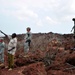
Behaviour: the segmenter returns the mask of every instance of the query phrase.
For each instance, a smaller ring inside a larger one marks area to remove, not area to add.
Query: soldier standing
[[[3,66],[4,64],[4,52],[5,44],[3,38],[0,38],[0,62],[1,62],[0,66]]]
[[[71,48],[70,53],[72,53],[75,49],[75,18],[73,18],[72,21],[74,21],[74,25],[71,31],[72,32],[73,30],[73,39],[74,37],[73,44],[73,48]]]
[[[74,21],[74,25],[71,31],[71,33],[73,29],[74,30],[73,34],[74,32],[73,36],[75,40],[75,18],[71,19]]]
[[[31,37],[32,39],[32,35],[31,31],[30,33],[31,29],[30,27],[27,27],[27,30],[26,28],[27,32],[24,39],[24,49],[25,57],[26,57],[30,49]]]
[[[0,30],[0,32],[6,36],[6,38],[7,36],[9,40],[8,49],[8,66],[4,67],[7,68],[9,68],[9,71],[13,69],[14,67],[14,58],[16,50],[17,44],[17,37],[16,33],[13,33],[12,36],[9,36]]]

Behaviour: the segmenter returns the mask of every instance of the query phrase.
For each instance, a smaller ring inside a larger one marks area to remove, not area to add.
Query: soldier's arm
[[[8,37],[7,34],[6,34],[2,31],[0,30],[1,33],[7,37]]]

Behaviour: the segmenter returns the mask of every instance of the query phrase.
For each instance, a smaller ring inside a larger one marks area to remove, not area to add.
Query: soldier
[[[70,49],[70,53],[73,53],[71,52],[75,51],[75,18],[71,19],[74,21],[74,25],[71,31],[71,33],[73,29],[74,30],[73,34],[73,38],[74,38],[72,45],[73,43],[73,48]]]
[[[8,64],[9,70],[13,70],[12,69],[14,66],[14,58],[16,50],[17,42],[17,40],[16,33],[14,33],[12,34],[12,38],[11,38],[9,43],[8,46],[8,60],[9,66]]]
[[[24,39],[24,48],[25,56],[27,54],[30,49],[30,46],[32,35],[31,31],[30,33],[31,29],[30,27],[27,27],[26,31],[27,29],[27,32]]]
[[[12,36],[9,36],[0,30],[1,33],[5,35],[5,36],[9,38],[8,51],[8,66],[5,67],[10,69],[8,70],[12,70],[14,66],[14,58],[16,50],[17,42],[17,37],[16,33],[13,33]]]
[[[0,37],[0,62],[1,62],[0,66],[3,66],[4,64],[4,52],[5,44],[2,37],[1,39]]]
[[[75,40],[75,18],[71,19],[74,21],[74,25],[71,31],[71,33],[73,29],[74,31],[74,35],[73,36]]]

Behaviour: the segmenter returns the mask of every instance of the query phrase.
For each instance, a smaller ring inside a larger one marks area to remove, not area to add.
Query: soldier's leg
[[[0,61],[1,63],[2,54],[2,50],[0,48]]]
[[[28,53],[29,49],[28,42],[26,44],[25,42],[24,51],[25,56],[23,57],[28,57]]]
[[[24,50],[25,54],[27,54],[29,50],[28,42],[27,41],[24,45]]]
[[[30,43],[31,45],[31,39],[28,43],[29,49],[29,51],[31,47]]]
[[[4,49],[2,49],[2,63],[4,63]]]
[[[4,63],[4,49],[1,49],[0,52],[0,59],[1,63]]]
[[[8,53],[8,68],[11,68],[11,54]]]
[[[30,47],[31,40],[28,41],[28,46]]]
[[[11,68],[14,68],[14,55],[11,55]]]
[[[1,61],[1,52],[0,54],[0,63]]]

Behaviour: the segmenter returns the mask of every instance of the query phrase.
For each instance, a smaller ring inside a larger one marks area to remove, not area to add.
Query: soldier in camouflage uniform
[[[30,27],[27,27],[26,31],[27,29],[27,32],[24,38],[24,51],[25,55],[27,55],[30,49],[30,45],[32,37],[32,33],[31,32],[30,33],[31,29]]]
[[[2,37],[1,39],[0,37],[0,62],[1,62],[0,66],[4,65],[4,52],[5,44]]]

